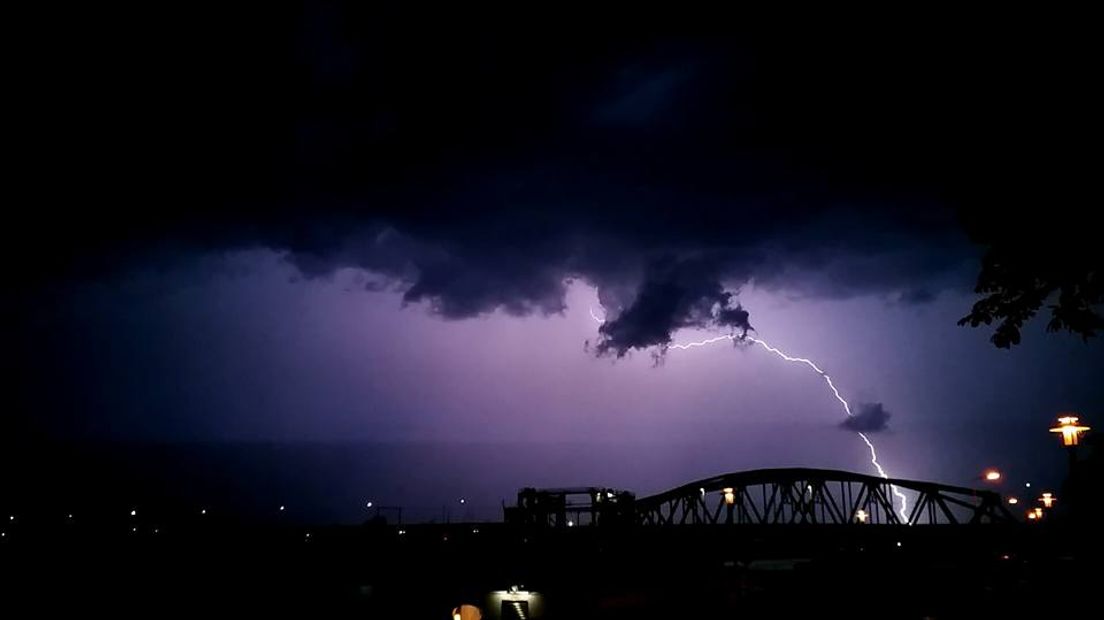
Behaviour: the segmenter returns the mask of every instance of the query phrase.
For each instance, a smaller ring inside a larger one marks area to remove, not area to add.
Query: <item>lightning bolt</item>
[[[723,341],[747,340],[776,355],[787,362],[802,364],[807,366],[822,377],[836,399],[842,406],[844,411],[849,418],[854,416],[850,405],[841,395],[828,374],[811,360],[804,358],[791,356],[760,339],[747,335],[740,337],[733,334],[727,334],[693,342],[670,344],[668,349],[685,350],[708,346]],[[889,480],[889,476],[878,460],[877,452],[873,443],[866,434],[860,431],[855,431],[868,448],[870,453],[870,461],[881,478]],[[900,504],[898,511],[903,523],[908,523],[908,498],[894,485],[890,485],[892,494],[897,498]],[[599,323],[604,323],[604,319],[598,316],[592,306],[589,310],[592,318]]]

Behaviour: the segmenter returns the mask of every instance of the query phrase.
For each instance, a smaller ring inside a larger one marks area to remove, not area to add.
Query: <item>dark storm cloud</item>
[[[962,102],[978,94],[973,71],[980,62],[952,32],[935,45],[924,29],[853,38],[819,28],[699,38],[633,33],[566,36],[554,29],[471,33],[462,28],[406,30],[403,16],[354,5],[328,4],[305,13],[272,11],[259,25],[253,12],[168,21],[142,36],[143,54],[90,49],[57,58],[60,102],[86,87],[105,93],[28,138],[27,161],[39,161],[52,135],[65,135],[74,145],[35,186],[51,205],[75,205],[70,212],[31,209],[17,227],[36,249],[6,248],[22,279],[103,273],[166,255],[261,246],[283,251],[306,276],[321,277],[347,266],[372,271],[411,302],[451,319],[501,310],[515,314],[561,312],[567,278],[580,278],[596,286],[609,317],[599,349],[620,355],[633,347],[663,345],[680,326],[746,330],[749,321],[732,294],[748,282],[820,296],[883,294],[903,302],[927,301],[972,258],[949,204],[965,169],[977,173],[979,157],[967,147],[989,136]],[[32,251],[38,260],[14,260]]]
[[[623,357],[629,350],[657,347],[662,351],[670,344],[672,332],[685,328],[723,328],[744,337],[750,329],[749,315],[735,300],[733,293],[726,291],[710,268],[693,260],[679,261],[665,260],[650,266],[633,299],[627,307],[618,310],[614,318],[603,323],[599,328],[600,338],[596,346],[598,355],[610,353]]]
[[[887,430],[890,414],[881,403],[860,403],[857,412],[840,423],[840,428],[856,432],[871,433]]]

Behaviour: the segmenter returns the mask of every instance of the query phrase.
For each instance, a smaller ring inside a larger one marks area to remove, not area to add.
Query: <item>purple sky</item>
[[[411,488],[467,489],[477,516],[496,516],[499,502],[524,485],[604,484],[648,493],[717,473],[759,467],[806,466],[872,472],[866,448],[854,434],[837,427],[844,414],[820,378],[803,365],[789,364],[757,347],[736,349],[726,342],[690,351],[672,350],[658,367],[645,352],[622,359],[598,358],[584,349],[598,328],[588,310],[602,311],[593,288],[582,282],[571,283],[563,315],[442,320],[416,304],[405,306],[396,292],[364,290],[365,274],[345,269],[331,278],[302,278],[274,252],[250,250],[181,264],[169,270],[139,273],[83,289],[71,311],[80,352],[71,358],[65,396],[81,410],[62,434],[96,438],[212,442],[355,442],[442,446],[439,450],[399,450],[381,461],[363,454],[333,466],[345,470],[324,485],[335,518],[350,518],[357,496],[372,495],[380,502],[418,506]],[[809,357],[830,373],[851,405],[879,401],[892,414],[887,431],[872,434],[885,469],[893,476],[971,484],[984,466],[1000,466],[1015,480],[1041,478],[1057,484],[1063,457],[1044,430],[1057,410],[1090,408],[1100,402],[1099,370],[1104,352],[1065,335],[1043,337],[1036,325],[1022,346],[1010,351],[993,348],[984,332],[955,326],[971,298],[947,292],[931,303],[902,305],[871,296],[834,300],[802,297],[750,287],[739,294],[762,339],[791,354]],[[676,343],[699,339],[710,334],[679,332]]]

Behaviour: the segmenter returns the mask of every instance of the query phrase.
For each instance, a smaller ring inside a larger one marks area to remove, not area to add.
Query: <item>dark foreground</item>
[[[3,617],[43,617],[58,612],[109,612],[108,617],[194,617],[228,613],[296,615],[315,617],[450,619],[453,608],[465,602],[482,607],[485,618],[499,617],[503,601],[490,597],[513,586],[531,593],[529,618],[647,618],[845,616],[887,618],[1026,616],[1032,608],[1059,612],[1077,591],[1077,598],[1097,596],[1082,587],[1097,573],[1081,543],[1071,544],[1070,533],[1051,526],[858,526],[686,527],[608,530],[582,527],[536,533],[495,523],[397,527],[263,528],[222,525],[178,531],[23,533],[0,542]]]

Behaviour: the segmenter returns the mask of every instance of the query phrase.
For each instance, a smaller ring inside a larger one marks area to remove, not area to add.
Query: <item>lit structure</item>
[[[725,504],[730,506],[735,504],[735,495],[733,487],[726,487],[721,490],[723,491]]]
[[[868,519],[868,514],[864,509],[860,509],[856,511],[855,516],[856,520],[860,523],[866,523]]]
[[[1058,416],[1057,425],[1048,430],[1053,433],[1060,433],[1063,441],[1063,445],[1071,448],[1078,445],[1079,441],[1080,435],[1090,430],[1090,427],[1079,424],[1079,417],[1074,415],[1065,414]]]
[[[1051,508],[1056,500],[1052,493],[1048,492],[1044,492],[1038,500],[1047,509]]]
[[[515,585],[505,590],[491,591],[487,597],[485,607],[489,617],[531,618],[536,619],[543,618],[545,613],[543,597],[540,593],[528,590],[522,585]],[[463,612],[463,606],[457,610]],[[473,616],[478,619],[483,616]]]

